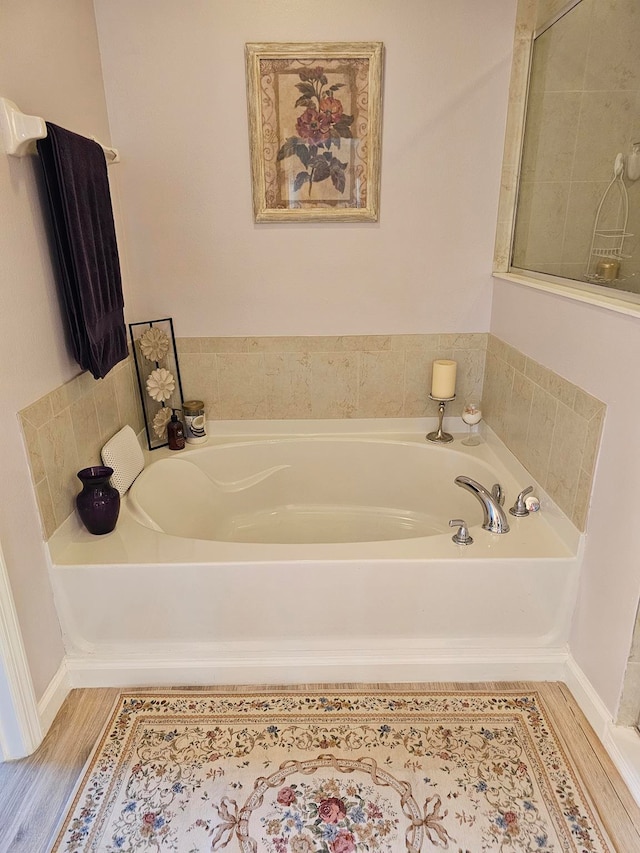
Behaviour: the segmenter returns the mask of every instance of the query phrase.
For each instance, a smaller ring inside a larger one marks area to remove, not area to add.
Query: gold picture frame
[[[379,215],[383,44],[379,42],[355,43],[248,43],[245,47],[254,217],[256,222],[317,221],[377,221]]]

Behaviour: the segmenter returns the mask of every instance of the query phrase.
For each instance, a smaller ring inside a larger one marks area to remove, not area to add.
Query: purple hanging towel
[[[45,179],[59,264],[59,284],[67,319],[73,355],[82,368],[89,370],[96,379],[105,377],[114,365],[126,358],[128,354],[119,260],[105,157],[102,147],[96,142],[47,122],[47,136],[37,142]]]

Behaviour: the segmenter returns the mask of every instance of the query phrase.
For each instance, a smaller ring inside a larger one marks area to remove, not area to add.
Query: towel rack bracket
[[[10,155],[20,157],[35,153],[34,141],[47,137],[46,123],[43,118],[22,113],[15,103],[8,99],[0,97],[0,140],[4,152]],[[90,137],[102,147],[108,164],[119,162],[119,153],[117,149],[102,145],[95,137]]]
[[[25,114],[20,111],[16,104],[6,98],[0,98],[0,133],[4,150],[7,154],[22,157],[33,152],[33,141],[46,137],[47,131],[45,122],[42,118]]]

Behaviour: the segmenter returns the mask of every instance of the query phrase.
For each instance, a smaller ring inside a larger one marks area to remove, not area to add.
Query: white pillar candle
[[[455,396],[455,389],[457,366],[457,361],[444,360],[434,360],[433,365],[431,393],[432,397],[439,399],[448,399]]]

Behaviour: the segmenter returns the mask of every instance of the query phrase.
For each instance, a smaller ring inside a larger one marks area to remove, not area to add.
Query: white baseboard
[[[69,676],[66,659],[64,659],[39,701],[37,706],[43,735],[43,738],[50,727],[55,717],[72,687]]]
[[[566,673],[563,679],[600,740],[604,742],[607,731],[613,724],[612,716],[608,709],[602,701],[591,683],[572,655],[568,655]]]
[[[637,803],[640,805],[640,733],[634,728],[615,725],[611,714],[600,698],[590,681],[571,655],[567,658],[565,681],[576,701],[600,740]]]
[[[316,649],[299,651],[267,649],[260,653],[218,652],[213,656],[150,656],[144,657],[127,655],[67,657],[66,661],[71,687],[91,687],[114,686],[121,687],[177,685],[263,684],[330,683],[349,682],[364,683],[389,682],[555,680],[563,680],[568,655],[566,649],[518,649],[509,651],[488,649],[404,649],[400,648],[370,652],[364,650],[326,651]]]

